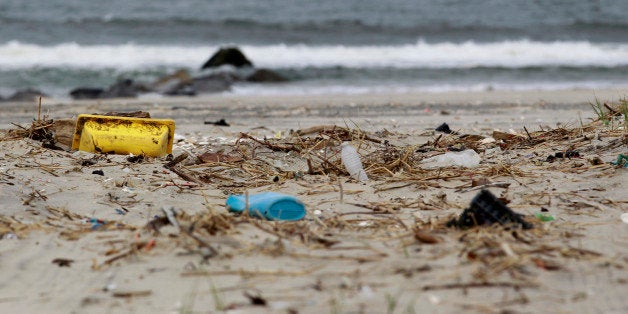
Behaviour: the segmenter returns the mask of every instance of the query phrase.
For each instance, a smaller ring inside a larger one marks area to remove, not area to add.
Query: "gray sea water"
[[[449,0],[445,1],[407,0],[378,1],[366,0],[329,1],[253,0],[214,1],[192,0],[122,0],[100,1],[74,0],[0,0],[0,95],[6,95],[17,89],[33,87],[53,95],[66,95],[69,90],[78,86],[105,87],[122,78],[150,81],[180,68],[195,73],[206,59],[221,46],[236,45],[259,67],[271,68],[290,78],[290,82],[278,85],[238,84],[228,93],[253,94],[292,93],[341,93],[502,89],[550,89],[627,87],[628,81],[628,1],[589,1],[585,0],[545,1]]]

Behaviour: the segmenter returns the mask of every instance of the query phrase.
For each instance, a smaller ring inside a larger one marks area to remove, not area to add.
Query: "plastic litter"
[[[346,169],[353,178],[359,181],[368,181],[368,177],[363,167],[362,163],[360,159],[360,155],[357,153],[356,149],[347,142],[343,142],[341,145],[341,158],[342,162]]]
[[[628,168],[628,154],[619,154],[616,161],[611,162],[612,164],[617,165],[624,168]]]
[[[452,132],[452,131],[447,123],[443,123],[435,129],[435,131],[442,132],[447,134],[451,134]]]
[[[567,150],[569,151],[561,152],[557,152],[553,155],[549,155],[546,160],[548,162],[552,162],[556,159],[560,159],[567,158],[571,159],[572,158],[577,158],[581,157],[581,156],[578,151],[577,151]]]
[[[7,233],[3,235],[2,239],[7,240],[14,240],[18,239],[17,235],[13,233]]]
[[[285,220],[290,221],[299,220],[305,217],[306,213],[304,204],[294,197],[289,195],[273,192],[265,192],[248,196],[248,209],[246,204],[247,200],[245,195],[233,195],[229,196],[226,202],[227,209],[231,212],[242,213],[247,211],[250,216],[260,218],[264,218],[268,220]]]
[[[543,222],[547,222],[555,220],[555,219],[552,215],[545,213],[536,213],[535,216],[537,218],[541,221]]]
[[[227,120],[225,120],[224,118],[216,121],[204,121],[204,124],[207,125],[223,126],[228,127],[231,125],[225,121]]]
[[[620,217],[623,223],[624,223],[628,224],[628,213],[624,213],[620,215]]]
[[[102,226],[106,224],[106,222],[102,220],[95,218],[91,218],[90,220],[89,218],[89,223],[93,224],[92,225],[91,228],[92,230],[96,230]]]
[[[474,168],[478,166],[481,160],[480,155],[471,149],[468,149],[463,151],[457,152],[448,152],[444,154],[424,159],[422,162],[422,168],[427,169],[431,169],[449,167],[455,167]]]
[[[469,207],[463,211],[461,215],[456,220],[455,218],[446,223],[448,227],[455,227],[464,229],[476,226],[487,225],[498,223],[501,225],[516,224],[520,225],[524,229],[531,229],[533,225],[523,220],[522,215],[513,211],[496,198],[492,193],[487,190],[481,190],[473,199]]]
[[[152,157],[160,157],[172,153],[175,124],[173,120],[128,117],[80,114],[78,118],[71,148],[94,153],[110,153],[127,155],[131,153],[135,155],[144,155]]]

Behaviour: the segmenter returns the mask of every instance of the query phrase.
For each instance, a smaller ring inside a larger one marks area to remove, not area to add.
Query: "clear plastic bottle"
[[[363,167],[362,163],[360,159],[360,155],[357,153],[356,149],[347,142],[343,142],[341,145],[341,159],[344,166],[351,176],[355,179],[359,181],[368,181],[368,177]]]

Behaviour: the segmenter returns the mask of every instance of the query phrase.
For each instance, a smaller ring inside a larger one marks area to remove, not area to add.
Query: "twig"
[[[39,96],[38,114],[37,122],[41,121],[41,110],[42,100],[42,96]]]
[[[241,132],[240,135],[240,139],[245,138],[250,139],[258,143],[259,144],[263,145],[274,151],[278,151],[287,152],[292,151],[299,152],[302,150],[293,145],[291,146],[285,146],[273,144],[271,143],[267,140],[259,140],[248,134]]]
[[[211,254],[205,258],[213,257],[218,255],[220,253],[207,242],[193,233],[194,225],[192,224],[188,229],[182,228],[185,234],[186,234],[195,240],[202,246],[206,248],[210,251]]]
[[[169,168],[169,170],[175,173],[185,180],[188,181],[193,182],[199,185],[199,186],[203,186],[204,184],[205,183],[201,181],[189,174],[185,172],[186,171],[180,168],[174,167],[173,168]]]
[[[113,293],[113,297],[127,298],[143,296],[148,296],[152,294],[152,290],[143,290],[139,291],[121,291],[115,292]]]
[[[481,283],[456,283],[437,285],[427,285],[421,288],[423,291],[434,290],[464,289],[473,288],[492,288],[503,287],[516,289],[525,288],[534,288],[538,286],[538,285],[530,283],[521,283],[501,282],[497,282],[493,283],[489,282],[485,282]]]
[[[338,178],[339,191],[340,195],[340,203],[344,203],[343,202],[344,193],[342,184],[340,180],[340,178]]]
[[[532,138],[526,127],[524,125],[524,129],[527,135],[529,140],[532,141]]]
[[[165,168],[170,169],[177,165],[179,163],[186,159],[187,159],[188,155],[189,157],[188,153],[184,152],[169,162],[164,165]]]

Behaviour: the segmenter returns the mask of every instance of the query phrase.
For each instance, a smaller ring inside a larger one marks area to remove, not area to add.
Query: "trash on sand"
[[[580,156],[579,152],[578,151],[574,151],[568,150],[564,152],[557,152],[553,155],[549,155],[546,160],[546,161],[551,162],[558,158],[570,158],[568,159],[575,158],[579,158]]]
[[[628,213],[624,213],[620,215],[620,217],[623,223],[624,223],[628,224]]]
[[[72,145],[72,149],[77,149],[82,151],[103,153],[144,155],[152,157],[160,157],[172,153],[175,124],[173,120],[96,115],[81,114],[78,117]]]
[[[341,158],[342,162],[346,169],[353,178],[359,181],[368,181],[368,177],[363,167],[362,163],[360,159],[360,155],[357,153],[356,149],[347,142],[343,142],[341,145]]]
[[[286,220],[290,221],[299,220],[305,217],[306,212],[304,204],[294,197],[289,195],[272,192],[266,192],[248,196],[248,201],[246,195],[230,195],[226,201],[227,209],[232,212],[242,213],[246,210],[250,216],[272,220]]]
[[[205,121],[204,124],[207,125],[224,126],[229,127],[230,125],[231,124],[227,123],[225,119],[221,119],[214,122],[210,121]]]
[[[543,213],[536,213],[535,216],[537,218],[541,221],[543,222],[547,222],[552,221],[555,219],[551,214]]]
[[[180,228],[178,221],[176,217],[177,213],[173,206],[164,206],[161,208],[165,215],[169,223],[174,226],[178,231]]]
[[[628,154],[619,154],[616,161],[610,163],[621,167],[628,168]]]
[[[92,174],[101,175],[99,176],[104,176],[104,174],[103,170],[96,170],[92,171]]]
[[[17,235],[14,233],[5,233],[2,237],[2,239],[7,240],[11,240],[18,239]]]
[[[513,211],[496,198],[492,193],[487,190],[482,190],[472,200],[469,208],[465,209],[461,215],[456,220],[455,218],[446,223],[448,227],[466,228],[483,225],[489,225],[494,223],[498,223],[502,225],[513,224],[517,224],[521,225],[523,229],[529,229],[533,227],[533,225],[523,220],[522,215]]]
[[[427,169],[431,169],[449,167],[455,167],[474,168],[478,166],[481,159],[478,153],[471,149],[468,149],[463,151],[457,152],[448,152],[444,154],[424,159],[421,163],[422,163],[422,168]]]
[[[448,134],[452,134],[453,132],[450,128],[448,124],[447,123],[443,123],[435,129],[435,131],[442,132]]]
[[[92,225],[91,228],[92,230],[96,230],[102,226],[106,224],[106,222],[102,220],[95,218],[91,218],[90,220],[89,218],[89,223],[93,224]]]
[[[62,258],[56,258],[52,260],[53,265],[54,264],[56,264],[60,267],[70,267],[74,260],[70,259]]]

